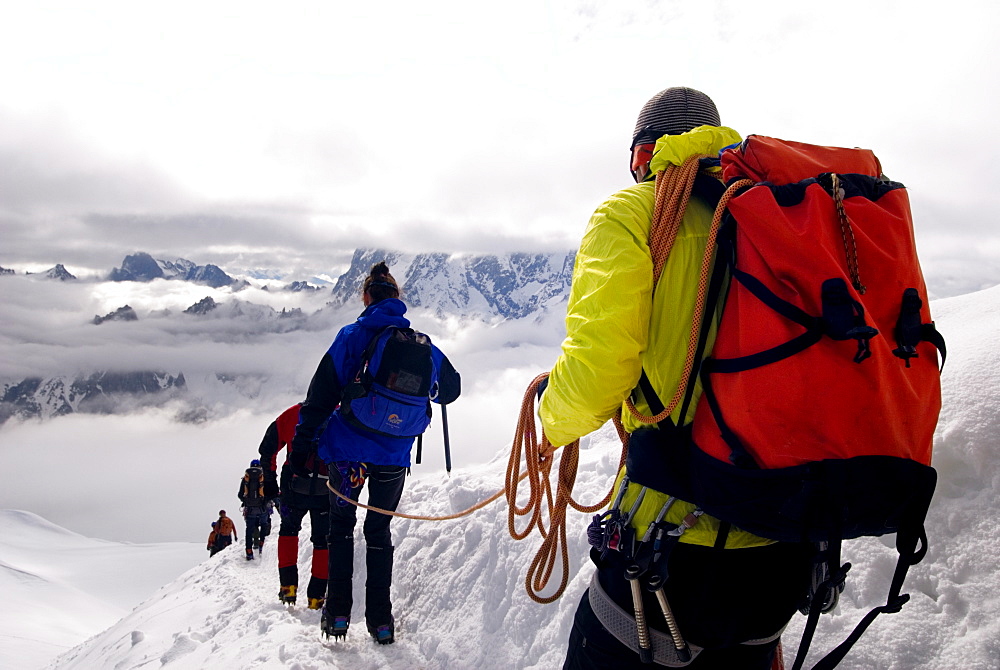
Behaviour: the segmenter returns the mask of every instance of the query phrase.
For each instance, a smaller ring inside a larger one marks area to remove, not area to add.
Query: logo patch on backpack
[[[424,432],[430,423],[431,416],[430,401],[434,378],[431,341],[427,335],[410,329],[390,326],[384,329],[370,341],[364,352],[359,370],[353,381],[346,387],[338,412],[354,427],[393,437],[414,437]]]

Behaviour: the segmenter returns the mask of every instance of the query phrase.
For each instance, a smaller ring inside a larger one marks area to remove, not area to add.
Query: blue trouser
[[[252,551],[254,545],[260,545],[266,535],[265,528],[269,527],[269,516],[263,508],[253,507],[248,507],[245,511],[246,530],[245,535],[246,551]]]

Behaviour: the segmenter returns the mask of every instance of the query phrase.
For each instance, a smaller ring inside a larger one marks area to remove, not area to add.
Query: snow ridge
[[[140,668],[155,663],[181,668],[352,668],[551,668],[560,665],[573,611],[588,578],[585,536],[575,532],[570,540],[571,565],[575,576],[567,593],[556,605],[542,606],[529,601],[523,586],[524,575],[538,543],[534,540],[514,543],[508,534],[505,503],[495,502],[472,516],[444,522],[394,520],[392,530],[396,548],[393,593],[398,643],[382,647],[370,640],[364,625],[364,542],[359,537],[355,544],[356,578],[351,630],[345,642],[326,641],[319,632],[319,613],[303,606],[287,607],[277,602],[278,580],[274,536],[265,546],[261,560],[245,561],[241,547],[235,545],[188,571],[106,631],[53,661],[51,668]],[[491,495],[502,487],[504,463],[499,459],[442,482],[440,475],[409,484],[400,511],[426,515],[454,514]],[[619,457],[603,449],[586,451],[581,457],[580,499],[591,503],[610,479]],[[311,552],[307,519],[300,536],[299,567],[301,584],[307,580]],[[557,573],[550,585],[559,584]]]

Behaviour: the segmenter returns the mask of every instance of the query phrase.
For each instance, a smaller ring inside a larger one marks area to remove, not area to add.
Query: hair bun
[[[399,286],[395,279],[389,271],[386,261],[382,261],[372,265],[368,276],[364,281],[362,287],[362,294],[367,294],[374,303],[384,299],[399,297]]]

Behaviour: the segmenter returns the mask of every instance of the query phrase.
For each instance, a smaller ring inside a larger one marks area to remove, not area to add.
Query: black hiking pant
[[[365,614],[366,622],[371,626],[387,624],[392,620],[390,593],[392,579],[393,551],[390,528],[391,516],[366,510],[363,529],[366,545],[366,583]],[[330,616],[350,616],[353,603],[354,530],[357,519],[357,507],[341,501],[339,497],[330,493],[329,579],[326,609]],[[369,490],[367,505],[395,512],[401,498],[407,469],[400,466],[368,465],[367,483]],[[340,488],[340,476],[336,468],[331,467],[330,480],[332,487]],[[364,484],[350,491],[350,498],[357,501]]]
[[[810,545],[782,543],[743,549],[725,549],[683,544],[674,547],[668,560],[669,576],[666,583],[665,592],[684,640],[705,648],[687,668],[691,670],[769,670],[779,641],[762,645],[741,645],[745,640],[766,638],[783,629],[807,594],[813,549]],[[593,611],[586,591],[575,615],[563,670],[638,669],[652,667],[641,663],[638,654],[623,644],[602,626]],[[624,575],[625,563],[613,551],[608,564],[598,567],[598,578],[606,593],[621,607],[631,614],[634,610],[630,586]],[[654,595],[645,591],[643,605],[650,627],[666,632],[667,628]]]
[[[311,526],[310,540],[313,548],[313,561],[310,580],[307,589],[307,597],[319,599],[326,597],[328,561],[327,548],[329,528],[330,506],[327,494],[312,496],[289,494],[282,495],[282,501],[279,511],[281,519],[278,542],[279,579],[282,586],[298,585],[298,568],[297,564],[299,535],[305,515],[309,513]],[[318,565],[317,561],[322,561],[322,566]]]

